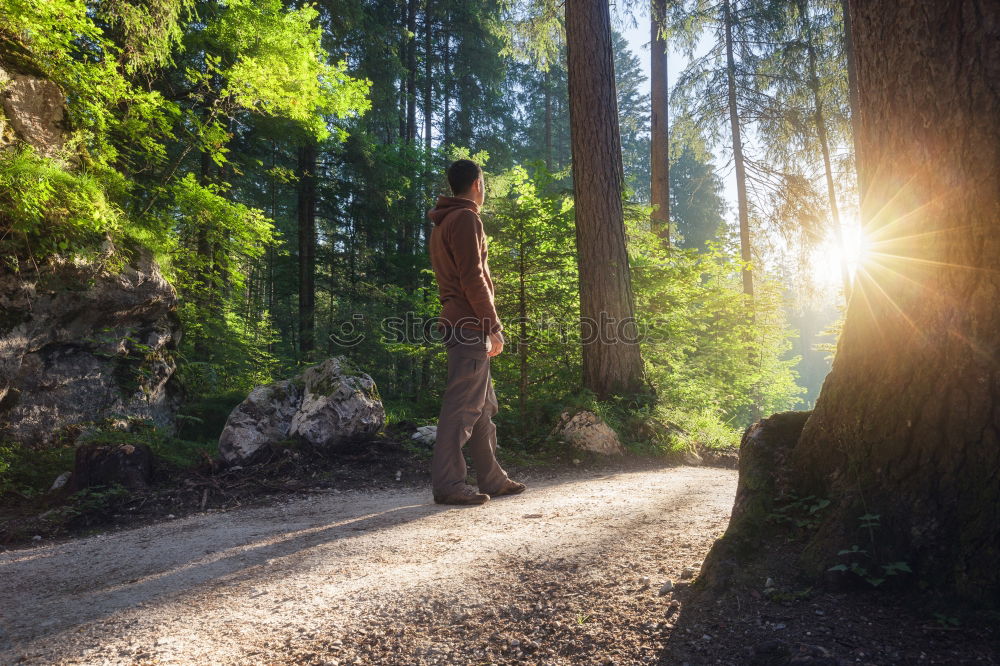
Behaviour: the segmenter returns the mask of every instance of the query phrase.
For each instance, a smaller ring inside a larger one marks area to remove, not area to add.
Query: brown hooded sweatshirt
[[[434,223],[429,249],[431,261],[439,287],[439,296],[442,307],[440,319],[446,325],[473,328],[493,333],[503,330],[494,304],[494,289],[487,262],[487,246],[483,225],[479,216],[479,206],[468,198],[440,196],[435,207],[428,212],[428,216]]]

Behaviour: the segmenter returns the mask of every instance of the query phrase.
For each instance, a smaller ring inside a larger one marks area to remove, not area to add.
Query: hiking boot
[[[489,494],[493,497],[507,495],[515,495],[523,492],[526,488],[525,484],[514,481],[510,479],[507,479],[502,487],[496,491]]]
[[[468,486],[455,492],[443,494],[434,493],[434,502],[438,504],[459,505],[480,505],[485,503],[490,500],[490,495],[478,492]]]

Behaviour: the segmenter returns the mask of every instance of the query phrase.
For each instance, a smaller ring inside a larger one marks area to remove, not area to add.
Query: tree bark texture
[[[820,568],[837,563],[836,549],[858,544],[877,553],[870,565],[876,570],[885,562],[906,561],[920,579],[945,590],[993,604],[1000,602],[1000,364],[1000,98],[1000,3],[984,0],[899,0],[888,4],[851,0],[850,9],[857,66],[862,220],[873,250],[858,274],[833,368],[789,461],[793,480],[799,491],[836,500],[807,551],[807,561]],[[879,515],[874,531],[858,530],[861,514]]]
[[[643,391],[643,367],[638,344],[629,344],[615,331],[633,321],[634,303],[626,245],[622,203],[623,169],[616,96],[609,12],[607,0],[567,0],[565,5],[573,180],[574,184],[583,345],[583,385],[602,399],[614,394],[633,394]]]
[[[669,123],[668,112],[669,98],[667,41],[663,38],[663,23],[666,11],[666,0],[653,0],[651,10],[650,72],[651,76],[651,203],[654,207],[651,221],[653,230],[663,239],[664,245],[670,245],[669,212]]]

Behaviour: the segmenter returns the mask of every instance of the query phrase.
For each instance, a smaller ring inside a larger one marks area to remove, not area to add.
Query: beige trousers
[[[468,472],[462,448],[466,447],[475,469],[479,490],[488,494],[499,490],[508,478],[496,459],[496,427],[491,420],[499,409],[490,373],[489,337],[481,331],[472,329],[456,328],[446,330],[444,341],[448,357],[448,376],[440,413],[431,469],[433,491],[435,495],[449,494],[462,490]]]

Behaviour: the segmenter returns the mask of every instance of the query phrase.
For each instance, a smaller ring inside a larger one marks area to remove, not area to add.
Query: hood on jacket
[[[439,196],[435,207],[428,212],[428,216],[436,225],[440,225],[447,215],[458,209],[468,209],[478,214],[479,212],[479,206],[472,200],[460,197],[450,196]]]

